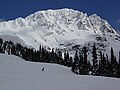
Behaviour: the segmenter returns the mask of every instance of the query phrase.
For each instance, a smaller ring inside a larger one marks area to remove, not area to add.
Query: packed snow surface
[[[62,66],[53,64],[39,63],[27,62],[22,59],[15,56],[11,56],[3,55],[0,54],[0,90],[120,90],[120,79],[113,78],[88,76],[83,76],[77,75],[71,72],[69,68]],[[45,70],[43,71],[41,70],[44,66]]]

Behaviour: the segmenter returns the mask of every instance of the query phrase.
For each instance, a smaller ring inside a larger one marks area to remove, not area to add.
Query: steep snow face
[[[2,55],[0,53],[0,90],[120,90],[120,79],[114,78],[101,77],[95,76],[97,77],[91,76],[83,76],[77,75],[71,72],[70,68],[69,68],[62,66],[53,64],[39,63],[26,62],[22,59],[18,57],[14,56]],[[43,71],[41,70],[44,66],[45,70]]]
[[[89,16],[85,13],[80,12],[72,9],[69,9],[65,8],[67,9],[50,10],[42,11],[35,12],[35,13],[30,15],[25,18],[18,18],[14,20],[10,21],[8,21],[0,22],[0,35],[9,35],[17,37],[23,41],[26,45],[32,46],[36,48],[38,48],[40,44],[45,45],[51,47],[55,47],[64,49],[65,48],[72,50],[76,45],[80,46],[79,45],[89,44],[91,42],[100,44],[98,43],[101,43],[106,44],[110,47],[115,45],[119,47],[120,43],[120,37],[107,21],[102,19],[98,16],[95,14]]]

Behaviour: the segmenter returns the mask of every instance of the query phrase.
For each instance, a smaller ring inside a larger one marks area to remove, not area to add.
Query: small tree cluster
[[[64,57],[63,59],[62,52],[60,50],[56,50],[53,48],[52,47],[51,52],[49,49],[48,51],[46,46],[41,46],[40,44],[39,50],[37,50],[33,48],[31,48],[25,47],[20,44],[19,43],[15,44],[11,41],[2,41],[4,40],[0,38],[0,53],[7,53],[9,56],[10,54],[18,56],[26,60],[27,61],[38,62],[53,63],[54,63],[66,66],[71,67],[72,59],[69,55],[69,53],[67,52],[64,53]]]
[[[90,70],[91,66],[90,62],[87,60],[87,48],[85,47],[83,47],[83,49],[79,54],[79,56],[77,50],[74,57],[74,60],[72,64],[72,71],[75,73],[82,75],[88,75]]]
[[[113,77],[120,78],[120,51],[119,54],[119,61],[118,63],[114,54],[113,48],[111,48],[111,57],[109,61],[107,53],[105,56],[104,53],[103,54],[101,50],[99,54],[99,58],[98,60],[98,55],[96,49],[97,51],[95,44],[93,45],[92,58],[92,63],[90,63],[87,59],[87,51],[86,47],[83,47],[83,51],[78,54],[78,51],[76,51],[74,58],[74,60],[72,64],[72,71],[77,74],[84,75],[89,75],[89,74],[97,76],[102,76]]]

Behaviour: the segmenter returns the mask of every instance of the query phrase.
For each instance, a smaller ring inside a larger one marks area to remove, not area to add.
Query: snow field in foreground
[[[71,72],[70,68],[69,68],[62,66],[53,64],[39,63],[27,62],[20,58],[15,56],[11,56],[5,55],[0,54],[0,90],[120,90],[120,79],[113,78],[88,76],[83,76],[77,75]],[[44,67],[45,69],[45,71],[40,70]]]

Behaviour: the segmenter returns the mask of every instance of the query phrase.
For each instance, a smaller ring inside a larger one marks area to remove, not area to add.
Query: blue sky
[[[120,31],[120,0],[0,0],[0,19],[3,20],[9,20],[14,19],[18,17],[25,17],[30,14],[34,13],[36,11],[50,9],[54,9],[69,8],[81,11],[87,13],[89,15],[96,13],[98,15],[102,18],[107,20],[115,29]]]

